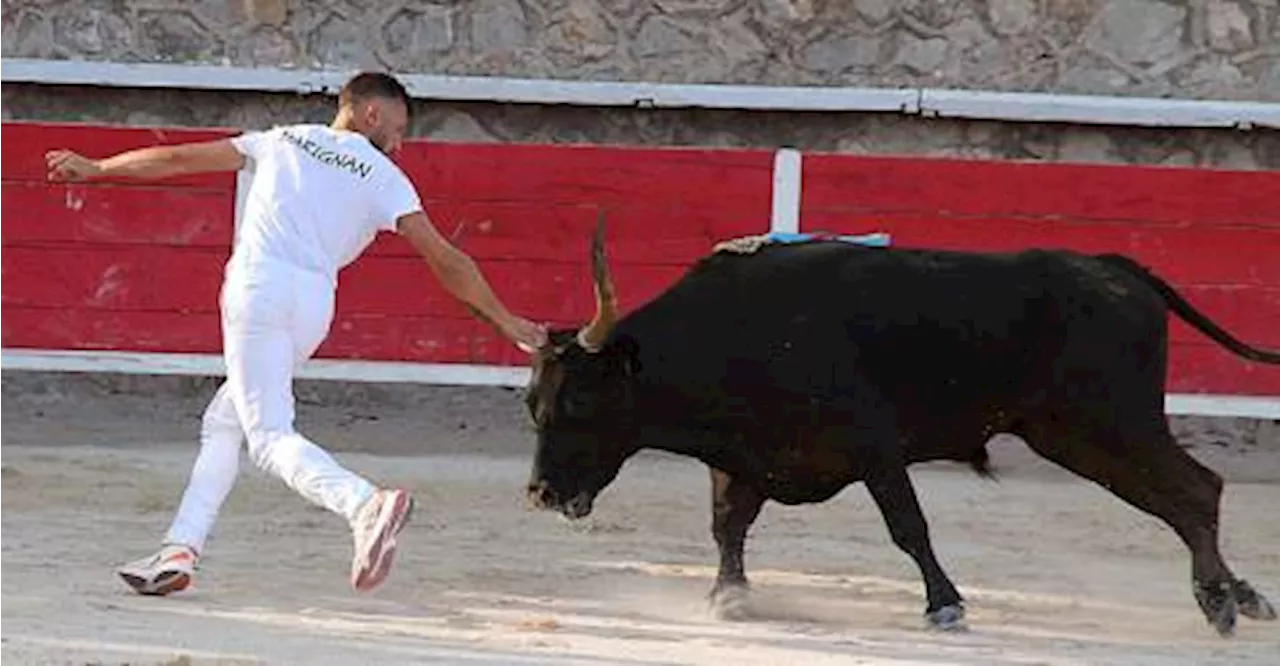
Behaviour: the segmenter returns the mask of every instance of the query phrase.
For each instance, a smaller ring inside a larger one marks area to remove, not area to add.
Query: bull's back
[[[672,345],[657,362],[665,361],[670,371],[703,381],[718,380],[730,391],[751,387],[801,394],[843,391],[868,380],[899,398],[928,403],[953,401],[975,393],[1015,392],[1033,358],[1046,352],[1040,332],[1047,316],[1044,277],[1055,257],[1050,253],[985,254],[868,248],[834,242],[767,247],[750,256],[712,256],[693,268],[683,280],[633,317],[636,327],[657,332]]]

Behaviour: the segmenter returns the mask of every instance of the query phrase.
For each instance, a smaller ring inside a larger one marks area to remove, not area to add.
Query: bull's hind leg
[[[711,468],[713,508],[712,532],[719,551],[719,568],[714,586],[710,594],[711,609],[720,619],[738,620],[747,617],[746,601],[748,586],[744,563],[744,549],[745,539],[750,526],[757,517],[764,501],[764,496],[748,484],[735,480],[725,472]]]
[[[1194,596],[1210,624],[1224,637],[1233,634],[1237,612],[1258,619],[1274,619],[1275,613],[1268,602],[1244,581],[1236,579],[1222,558],[1218,544],[1219,502],[1223,485],[1221,478],[1178,446],[1160,414],[1139,426],[1116,419],[1107,427],[1091,427],[1060,417],[1049,420],[1050,426],[1032,426],[1019,433],[1037,453],[1071,471],[1102,486],[1132,506],[1161,519],[1175,531],[1191,552]]]
[[[912,558],[921,571],[926,589],[927,605],[925,616],[932,627],[949,631],[965,631],[963,599],[939,564],[932,549],[927,523],[910,480],[905,463],[895,459],[884,460],[883,455],[867,476],[865,484],[882,514],[894,543]]]
[[[1278,615],[1274,607],[1264,596],[1259,593],[1246,581],[1242,579],[1235,579],[1233,583],[1233,591],[1240,613],[1251,619],[1262,621],[1273,621],[1277,619]]]

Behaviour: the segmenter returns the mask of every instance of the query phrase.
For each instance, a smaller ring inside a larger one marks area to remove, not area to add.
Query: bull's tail
[[[1227,332],[1190,304],[1168,283],[1132,259],[1122,255],[1109,253],[1095,256],[1109,265],[1121,268],[1142,279],[1160,294],[1170,309],[1186,322],[1232,352],[1246,359],[1258,362],[1280,364],[1280,351],[1256,348],[1244,343]]]

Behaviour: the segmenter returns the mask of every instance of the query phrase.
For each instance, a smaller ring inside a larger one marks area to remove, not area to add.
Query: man
[[[330,125],[298,124],[207,142],[137,149],[96,161],[63,149],[46,154],[51,180],[77,180],[110,177],[157,179],[191,173],[239,171],[250,158],[255,165],[238,239],[226,267],[220,298],[221,323],[227,376],[203,415],[200,449],[178,510],[157,554],[121,566],[116,572],[139,594],[164,595],[187,588],[216,516],[237,476],[242,437],[253,462],[310,501],[348,519],[355,540],[350,582],[357,591],[371,590],[385,580],[394,556],[397,538],[415,504],[405,489],[382,489],[338,464],[327,452],[294,430],[293,372],[323,342],[331,322],[338,270],[355,259],[380,230],[398,232],[417,250],[446,289],[523,350],[534,351],[546,341],[543,328],[510,313],[492,291],[473,261],[436,232],[407,176],[387,157],[400,147],[409,121],[408,95],[402,85],[388,74],[365,72],[352,77],[340,91],[337,112]]]

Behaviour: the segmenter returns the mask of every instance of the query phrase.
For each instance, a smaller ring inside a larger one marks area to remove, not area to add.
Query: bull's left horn
[[[590,351],[597,351],[604,342],[617,320],[618,310],[615,291],[610,276],[604,249],[605,219],[604,211],[600,211],[591,245],[591,255],[593,286],[596,298],[596,312],[590,323],[578,333],[577,339],[580,345]]]

